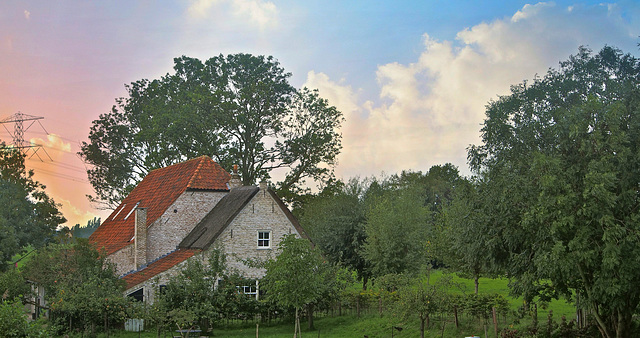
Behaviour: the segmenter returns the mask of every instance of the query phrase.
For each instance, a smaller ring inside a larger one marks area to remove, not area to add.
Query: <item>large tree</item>
[[[45,244],[48,239],[52,238],[57,227],[66,221],[58,209],[58,205],[44,192],[45,186],[33,179],[34,171],[27,171],[24,164],[25,156],[16,149],[6,147],[4,143],[0,143],[0,205],[3,205],[0,209],[0,271],[6,269],[6,262],[24,247],[30,244],[39,247]]]
[[[551,70],[543,77],[512,87],[511,94],[489,103],[482,132],[483,145],[470,148],[470,161],[474,169],[486,179],[495,196],[489,202],[494,203],[492,220],[511,257],[505,267],[515,291],[528,299],[577,294],[592,314],[603,337],[630,337],[632,318],[640,301],[640,277],[638,273],[640,248],[640,60],[611,47],[604,47],[597,55],[584,48],[561,64],[559,70]]]
[[[174,59],[174,72],[152,81],[143,79],[126,86],[129,96],[117,99],[111,111],[93,122],[88,141],[82,143],[80,155],[91,167],[88,171],[89,179],[95,190],[92,200],[111,206],[116,204],[151,170],[202,155],[209,155],[227,169],[237,163],[244,184],[254,184],[258,180],[269,177],[271,172],[279,169],[284,172],[284,178],[277,187],[285,193],[294,194],[305,188],[305,180],[322,181],[332,177],[332,168],[341,147],[341,136],[338,131],[343,115],[314,90],[293,88],[288,81],[289,75],[273,57],[233,54],[213,57],[204,62],[184,56]]]

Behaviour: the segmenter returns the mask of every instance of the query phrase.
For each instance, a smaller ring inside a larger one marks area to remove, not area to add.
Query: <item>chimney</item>
[[[136,208],[135,213],[135,231],[134,254],[134,260],[135,270],[139,269],[147,264],[147,252],[146,248],[147,242],[147,208]]]
[[[268,188],[268,183],[267,181],[263,179],[264,180],[260,181],[259,186],[260,190],[267,190]]]
[[[237,165],[233,165],[233,169],[231,174],[231,178],[229,182],[230,189],[231,189],[242,186],[242,182],[240,178],[240,176],[238,172],[238,165],[236,164]]]

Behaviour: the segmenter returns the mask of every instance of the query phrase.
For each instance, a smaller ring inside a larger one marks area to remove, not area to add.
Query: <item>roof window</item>
[[[126,216],[124,219],[125,220],[129,219],[128,218],[138,206],[141,203],[139,202],[138,201],[135,205]]]
[[[112,219],[113,221],[126,206],[126,202],[120,209],[113,217]]]

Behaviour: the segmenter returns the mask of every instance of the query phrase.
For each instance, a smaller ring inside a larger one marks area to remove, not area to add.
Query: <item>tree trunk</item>
[[[475,287],[475,294],[478,295],[479,287],[479,277],[477,274],[474,279]]]
[[[454,306],[454,322],[457,329],[459,326],[458,315],[457,306]]]
[[[425,324],[426,317],[421,317],[420,320],[420,326],[421,338],[424,338]]]
[[[314,304],[311,303],[307,305],[308,319],[308,329],[310,330],[314,330]]]
[[[294,338],[297,338],[299,321],[299,310],[297,306],[295,309],[295,316],[294,333]]]
[[[363,290],[367,290],[368,278],[369,277],[365,276],[363,278]]]

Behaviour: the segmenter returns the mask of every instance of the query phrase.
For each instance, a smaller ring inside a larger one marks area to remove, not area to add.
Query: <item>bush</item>
[[[13,301],[0,301],[0,332],[2,332],[3,336],[8,338],[13,337],[45,337],[49,336],[43,326],[38,322],[29,322],[23,308],[23,304],[17,298]]]

